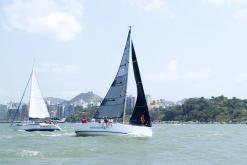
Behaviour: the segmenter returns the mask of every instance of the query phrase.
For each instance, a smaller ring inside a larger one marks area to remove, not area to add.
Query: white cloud
[[[207,67],[203,68],[200,68],[194,71],[190,71],[186,73],[187,78],[192,79],[203,79],[208,78],[210,77],[212,72],[211,68]]]
[[[165,77],[165,73],[159,72],[157,73],[150,73],[144,74],[144,78],[148,80],[148,81],[162,83],[167,81],[167,78]]]
[[[240,9],[235,12],[234,17],[238,22],[243,23],[247,23],[247,8],[245,9]]]
[[[178,65],[179,65],[177,60],[171,60],[168,64],[168,69],[174,72],[178,70]]]
[[[161,72],[149,73],[145,74],[144,77],[145,78],[150,81],[155,82],[161,83],[174,81],[179,80],[187,81],[190,80],[198,80],[207,79],[211,77],[212,73],[212,69],[209,67],[205,67],[195,68],[192,70],[185,69],[187,68],[185,67],[180,65],[178,61],[173,59],[166,64],[167,67],[161,70]]]
[[[171,18],[175,18],[176,16],[170,9],[167,4],[166,4],[164,0],[129,0],[129,2],[132,6],[140,9],[146,12],[155,12],[160,14],[163,15],[167,16]]]
[[[177,60],[173,59],[174,60],[169,61],[168,65],[166,66],[168,66],[167,68],[168,74],[167,72],[168,77],[170,77],[172,79],[178,79],[179,77],[179,64]]]
[[[43,63],[41,64],[36,68],[41,72],[45,72],[56,73],[60,74],[61,73],[77,73],[79,70],[79,66],[76,64],[60,64],[45,62],[47,63]]]
[[[240,74],[236,75],[235,80],[236,82],[242,84],[242,83],[246,84],[247,82],[247,73],[238,73]]]
[[[235,6],[240,6],[240,7],[244,5],[247,5],[247,1],[245,0],[202,0],[203,3],[208,4],[214,5],[217,6],[226,6],[230,7]]]
[[[225,7],[232,8],[234,10],[233,14],[233,18],[239,22],[240,23],[247,23],[247,0],[203,0],[201,1],[205,4],[209,4],[215,6],[221,7]]]
[[[21,30],[29,33],[45,35],[50,37],[50,36],[61,41],[69,41],[75,39],[81,31],[81,26],[79,20],[82,15],[82,6],[80,0],[39,0],[41,1],[35,0],[14,0],[5,6],[4,7],[5,25],[2,26],[6,29]]]

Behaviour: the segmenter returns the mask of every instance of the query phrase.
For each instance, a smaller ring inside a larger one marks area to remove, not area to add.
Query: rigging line
[[[20,101],[18,105],[18,107],[15,114],[14,113],[14,117],[12,119],[10,127],[11,126],[12,126],[15,119],[18,113],[23,99],[27,88],[29,83],[32,76],[33,71],[32,73],[31,71],[31,73],[28,80],[26,85],[22,96]]]

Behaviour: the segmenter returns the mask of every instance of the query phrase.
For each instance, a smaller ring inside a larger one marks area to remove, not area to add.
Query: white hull
[[[62,129],[58,126],[59,125],[44,123],[22,123],[14,125],[15,127],[15,129],[20,130],[29,131],[27,132],[38,131],[54,131],[58,130],[58,131]]]
[[[138,126],[123,124],[118,123],[110,124],[107,126],[103,124],[99,123],[89,123],[81,124],[83,123],[79,123],[75,124],[75,133],[79,136],[104,136],[123,135],[130,135],[144,137],[152,137],[152,128],[150,127],[142,126]]]

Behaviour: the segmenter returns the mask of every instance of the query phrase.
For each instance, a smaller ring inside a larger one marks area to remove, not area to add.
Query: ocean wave
[[[62,136],[62,134],[49,134],[41,133],[43,134],[38,134],[39,136],[50,137],[55,137]]]
[[[22,157],[29,157],[38,156],[40,153],[40,151],[27,150],[23,150],[18,154]]]
[[[63,133],[63,135],[68,136],[75,136],[76,135],[75,132],[65,132],[67,133]]]
[[[39,132],[36,132],[35,135],[36,136],[50,137],[54,137],[67,136],[72,136],[76,134],[73,132],[41,132],[43,133]]]
[[[14,136],[10,135],[2,135],[1,134],[0,139],[9,139],[16,138]]]

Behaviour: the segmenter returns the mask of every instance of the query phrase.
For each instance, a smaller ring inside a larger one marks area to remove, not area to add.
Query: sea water
[[[146,164],[157,165],[234,165],[247,165],[247,125],[196,124],[176,125],[169,124],[159,125],[153,125],[153,138],[145,138],[124,136],[100,137],[76,137],[73,128],[73,124],[60,124],[63,130],[55,132],[31,132],[15,131],[7,124],[0,124],[0,165],[34,165],[43,164],[62,165],[71,164],[80,165],[84,164],[109,165],[113,164],[122,165],[142,165]]]

